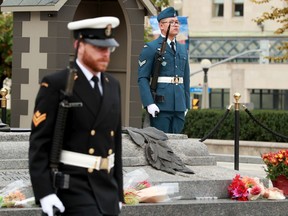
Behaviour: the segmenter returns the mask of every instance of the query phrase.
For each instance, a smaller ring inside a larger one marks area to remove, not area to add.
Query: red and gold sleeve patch
[[[36,127],[42,122],[46,120],[46,113],[41,114],[39,111],[37,111],[34,113],[33,120],[34,126]]]

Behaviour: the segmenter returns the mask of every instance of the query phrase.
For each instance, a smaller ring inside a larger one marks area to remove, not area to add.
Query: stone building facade
[[[115,31],[115,36],[120,45],[112,55],[110,64],[107,72],[115,76],[121,82],[122,100],[122,118],[123,126],[141,127],[142,107],[138,91],[137,78],[138,56],[143,46],[144,24],[144,17],[147,15],[156,15],[157,11],[149,0],[56,0],[52,1],[46,0],[38,0],[22,1],[6,0],[1,3],[1,12],[13,12],[14,21],[13,42],[12,90],[11,91],[11,127],[30,128],[35,98],[39,88],[39,83],[44,75],[60,70],[68,66],[69,59],[73,58],[74,53],[73,44],[73,37],[71,33],[67,28],[67,23],[74,20],[103,16],[117,16],[120,20],[120,25]]]

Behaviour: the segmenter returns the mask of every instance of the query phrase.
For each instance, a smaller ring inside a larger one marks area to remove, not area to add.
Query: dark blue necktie
[[[175,47],[175,43],[173,42],[174,41],[170,42],[171,49],[172,49],[175,55],[176,52]]]
[[[97,95],[101,97],[102,96],[99,89],[98,84],[99,80],[97,76],[93,76],[92,79],[94,82],[94,90]]]

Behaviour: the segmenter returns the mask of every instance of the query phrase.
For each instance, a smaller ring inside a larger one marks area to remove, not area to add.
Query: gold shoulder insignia
[[[74,76],[74,81],[78,79],[78,75],[76,73]]]
[[[46,113],[41,114],[39,111],[37,111],[34,113],[33,120],[34,126],[36,127],[42,122],[46,120]]]
[[[40,86],[47,87],[49,86],[49,84],[45,82],[42,82],[40,85]]]

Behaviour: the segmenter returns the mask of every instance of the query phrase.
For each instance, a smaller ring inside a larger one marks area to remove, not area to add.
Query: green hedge
[[[11,112],[10,109],[7,109],[6,112],[6,125],[7,123],[10,127]],[[2,110],[0,107],[0,117],[2,121],[3,124],[2,115]]]
[[[201,110],[191,110],[187,113],[183,133],[188,135],[188,137],[193,138],[202,138],[210,132],[223,117],[225,114],[225,110],[199,109]],[[239,112],[239,123],[240,127],[239,132],[240,140],[258,141],[281,142],[288,142],[288,139],[283,139],[266,130],[256,123],[242,108]],[[267,127],[274,132],[282,135],[288,137],[288,111],[257,110],[253,110],[249,112],[251,112],[252,116],[256,119],[263,125]],[[208,139],[215,139],[234,140],[235,115],[235,111],[231,110],[228,115],[220,125],[215,131]]]

